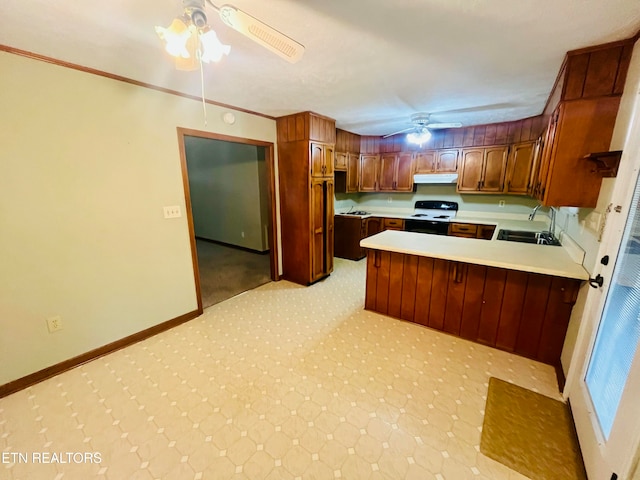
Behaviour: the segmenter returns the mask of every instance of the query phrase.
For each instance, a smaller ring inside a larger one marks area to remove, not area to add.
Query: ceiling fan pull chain
[[[200,68],[201,91],[202,104],[203,108],[204,124],[205,128],[207,125],[207,115],[205,98],[204,83],[203,64],[201,55],[199,49],[197,54]]]

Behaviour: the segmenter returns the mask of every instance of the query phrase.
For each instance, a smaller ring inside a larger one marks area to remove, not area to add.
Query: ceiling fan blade
[[[300,60],[304,52],[304,46],[287,36],[252,16],[230,5],[224,5],[218,8],[220,17],[225,24],[276,54],[280,56],[291,63],[295,63]]]
[[[448,123],[435,123],[427,124],[427,128],[432,129],[436,129],[455,128],[459,128],[463,125],[462,124],[458,122],[452,122]]]
[[[415,130],[415,126],[412,126],[396,132],[385,135],[381,138],[387,138],[391,136],[411,130]]]

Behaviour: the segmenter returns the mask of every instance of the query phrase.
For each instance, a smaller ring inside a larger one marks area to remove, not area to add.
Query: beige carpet
[[[269,253],[257,253],[197,238],[196,241],[202,301],[205,308],[221,302],[241,293],[252,289],[271,281],[270,274],[270,258]]]
[[[493,377],[490,379],[480,449],[483,454],[535,480],[587,480],[569,408],[566,404]]]

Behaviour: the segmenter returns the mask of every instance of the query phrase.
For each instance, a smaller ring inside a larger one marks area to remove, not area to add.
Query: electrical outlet
[[[241,237],[244,238],[245,238],[245,233],[243,230],[241,233]]]
[[[60,316],[55,316],[47,319],[47,326],[50,333],[56,332],[57,331],[62,330],[63,326],[62,325],[62,320]]]
[[[165,206],[164,209],[164,218],[166,219],[173,218],[177,218],[181,217],[181,210],[180,206]]]
[[[500,200],[498,204],[499,207],[502,208],[505,206],[505,202],[504,200]]]
[[[392,203],[392,198],[390,195],[387,199],[388,203]]]

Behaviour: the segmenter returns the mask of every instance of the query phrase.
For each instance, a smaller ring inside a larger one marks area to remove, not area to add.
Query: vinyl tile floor
[[[309,288],[283,281],[269,283],[206,309],[202,317],[79,367],[0,400],[0,479],[320,479],[448,479],[521,479],[525,477],[480,454],[479,447],[489,377],[494,376],[560,399],[553,367],[364,310],[365,263],[337,259],[334,274]]]

